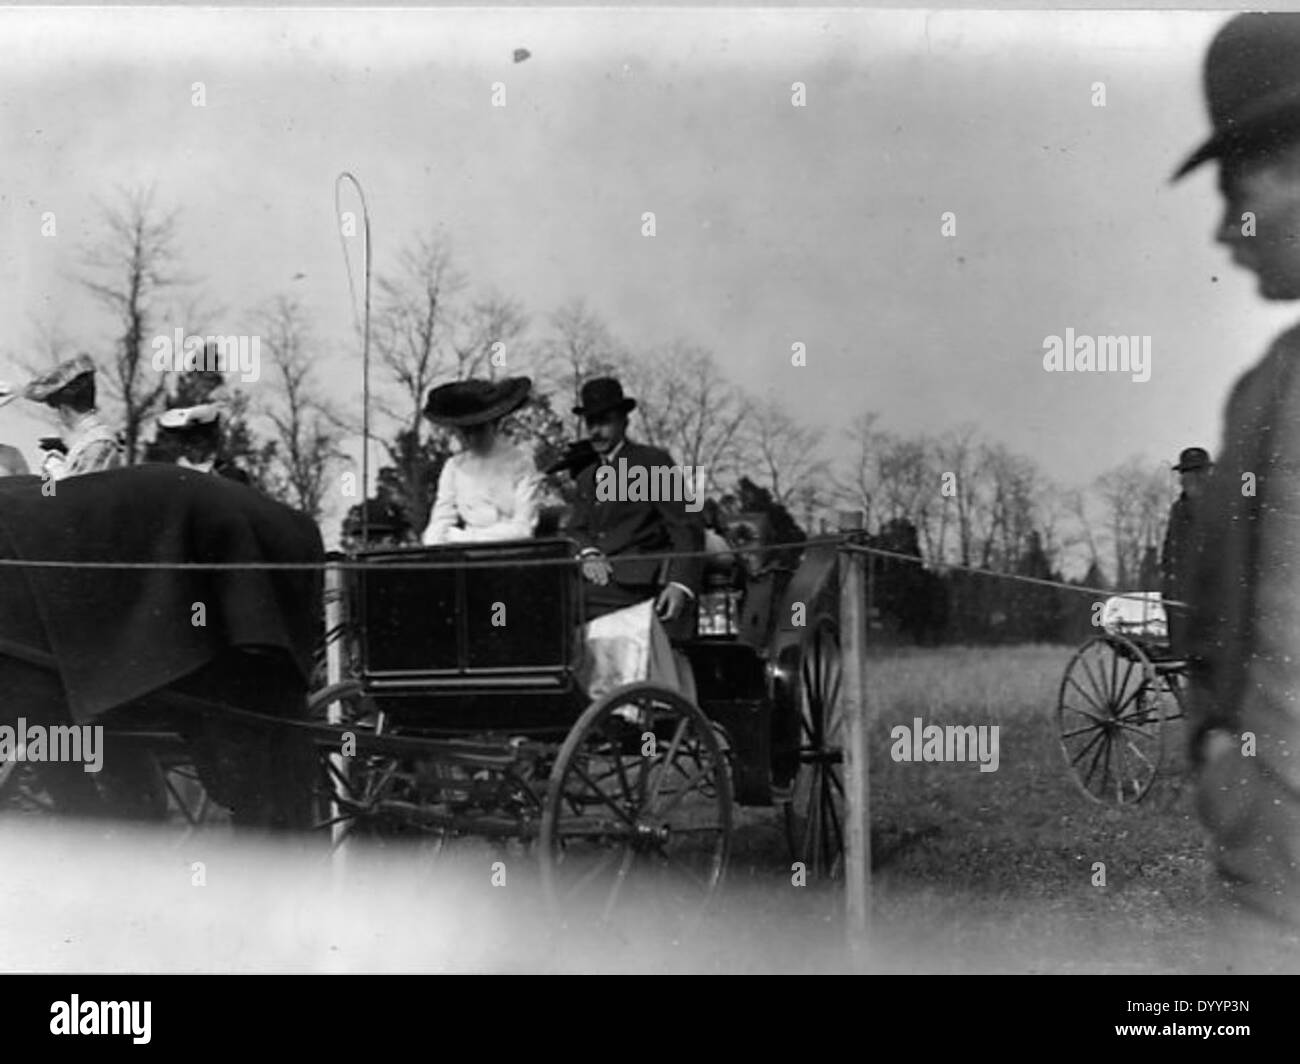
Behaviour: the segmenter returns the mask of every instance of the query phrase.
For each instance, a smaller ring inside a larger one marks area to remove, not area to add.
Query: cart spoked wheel
[[[1145,797],[1156,780],[1163,755],[1165,721],[1180,716],[1180,709],[1167,679],[1159,674],[1148,656],[1136,644],[1122,635],[1108,634],[1092,638],[1077,651],[1065,669],[1058,700],[1058,722],[1061,745],[1068,766],[1085,794],[1097,802],[1119,805],[1134,805]]]
[[[35,766],[18,760],[0,761],[0,811],[28,813],[54,813],[59,811],[58,802],[45,790]]]
[[[313,798],[314,829],[330,831],[332,848],[336,849],[355,833],[373,834],[378,826],[373,816],[378,801],[400,783],[399,768],[395,759],[381,756],[359,757],[344,756],[343,752],[316,745],[317,781]],[[308,698],[307,716],[309,720],[326,721],[333,709],[335,723],[379,729],[383,722],[358,681],[346,680],[315,691]]]
[[[627,915],[653,920],[662,931],[679,930],[701,916],[723,882],[731,842],[732,790],[729,768],[715,729],[701,710],[681,695],[654,684],[642,683],[623,686],[589,706],[569,733],[551,769],[538,843],[543,888],[556,916],[610,922]]]
[[[177,845],[187,842],[198,832],[229,824],[230,818],[229,812],[212,799],[192,758],[182,751],[155,751],[153,755],[162,791],[168,806],[168,821],[180,829]]]
[[[837,624],[831,618],[823,618],[813,625],[800,648],[796,693],[800,715],[799,766],[785,814],[786,834],[792,862],[800,862],[813,881],[842,876],[845,822],[845,793],[843,771],[845,731],[840,699],[842,664]]]
[[[219,810],[209,802],[190,760],[172,749],[158,750],[140,746],[140,739],[126,735],[127,747],[115,746],[107,755],[121,766],[123,750],[131,756],[131,772],[117,777],[88,775],[83,783],[79,777],[56,779],[47,765],[27,763],[21,760],[0,762],[0,810],[25,813],[60,814],[180,828],[179,842],[187,839],[197,827],[222,818]],[[120,743],[124,737],[119,733],[113,736]]]

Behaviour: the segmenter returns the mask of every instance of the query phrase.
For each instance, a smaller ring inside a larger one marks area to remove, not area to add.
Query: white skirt
[[[695,701],[696,693],[692,670],[685,654],[673,647],[663,626],[654,611],[654,599],[648,600],[611,612],[589,622],[583,628],[583,656],[577,675],[578,681],[589,698],[594,701],[621,685],[636,682],[658,683],[679,692],[691,702]]]

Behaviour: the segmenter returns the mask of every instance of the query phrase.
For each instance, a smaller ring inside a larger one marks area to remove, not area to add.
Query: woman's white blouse
[[[508,441],[498,440],[492,451],[483,457],[463,451],[451,457],[443,467],[429,524],[422,537],[425,545],[459,542],[504,540],[531,536],[538,519],[539,497],[542,479],[530,454]]]

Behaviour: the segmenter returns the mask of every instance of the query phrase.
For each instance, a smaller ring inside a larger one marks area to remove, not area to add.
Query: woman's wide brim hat
[[[30,382],[23,391],[28,400],[49,404],[55,399],[62,390],[80,378],[95,373],[95,364],[85,353],[58,364],[54,370]]]
[[[1175,181],[1211,158],[1249,157],[1262,149],[1281,148],[1300,139],[1300,13],[1249,13],[1232,18],[1216,35],[1207,53],[1204,69],[1204,88],[1213,134],[1185,160],[1174,176]]]
[[[423,414],[435,424],[451,427],[464,427],[493,422],[515,411],[527,401],[531,388],[531,377],[521,376],[494,381],[475,379],[454,382],[434,388],[429,394]]]

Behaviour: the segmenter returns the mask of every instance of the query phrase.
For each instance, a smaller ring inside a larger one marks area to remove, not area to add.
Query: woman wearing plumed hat
[[[55,480],[116,468],[124,464],[125,456],[121,443],[99,416],[96,405],[95,363],[86,355],[82,354],[62,363],[49,373],[29,383],[24,392],[27,399],[47,405],[57,412],[61,428],[61,444],[49,448],[42,469]]]
[[[453,430],[462,449],[446,461],[441,472],[431,518],[422,538],[425,545],[529,538],[538,520],[542,480],[532,456],[500,433],[500,421],[527,402],[532,380],[524,376],[494,381],[475,379],[453,382],[431,390],[424,412],[430,422]]]

